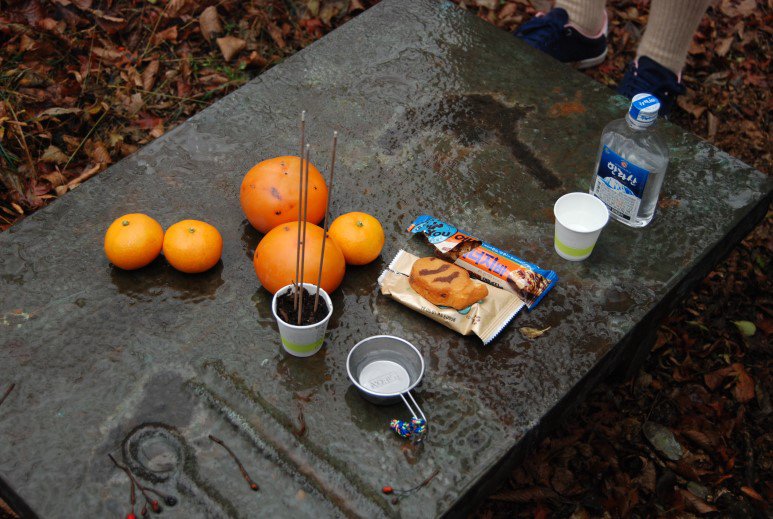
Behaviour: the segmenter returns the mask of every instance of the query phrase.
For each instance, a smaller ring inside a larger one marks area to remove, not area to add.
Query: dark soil
[[[291,291],[282,295],[277,298],[277,313],[284,322],[293,325],[310,325],[315,324],[323,320],[327,315],[329,311],[326,301],[319,296],[317,310],[314,313],[315,295],[303,287],[301,311],[301,320],[299,324],[298,319],[298,311],[295,302],[295,291]]]

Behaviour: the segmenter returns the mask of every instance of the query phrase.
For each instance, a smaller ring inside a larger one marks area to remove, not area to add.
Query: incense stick
[[[297,238],[296,261],[296,265],[295,278],[293,282],[294,290],[294,309],[298,307],[299,291],[299,287],[297,283],[299,278],[299,272],[301,231],[300,226],[302,215],[303,183],[303,160],[305,144],[305,118],[306,112],[304,109],[301,114],[301,141],[299,171],[299,191],[298,214],[298,229]]]
[[[333,189],[335,160],[336,156],[337,138],[338,132],[334,130],[333,135],[330,170],[330,185],[328,191],[328,195],[325,210],[325,215],[323,227],[323,239],[320,258],[318,278],[317,281],[317,287],[313,309],[313,315],[316,315],[318,306],[320,287],[322,275],[326,241],[327,237],[329,218]]]
[[[304,187],[302,228],[302,239],[300,277],[299,294],[298,315],[298,319],[297,323],[300,327],[302,319],[302,311],[303,295],[305,291],[304,284],[305,258],[307,222],[306,224],[308,205],[308,182],[309,174],[310,152],[310,147],[307,143],[306,147],[304,180],[303,181]]]

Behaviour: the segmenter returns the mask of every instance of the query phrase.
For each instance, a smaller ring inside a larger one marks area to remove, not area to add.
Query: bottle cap
[[[657,118],[658,112],[660,108],[660,101],[654,95],[647,93],[641,93],[634,96],[631,103],[628,114],[631,120],[635,122],[637,125],[646,127],[652,124]]]

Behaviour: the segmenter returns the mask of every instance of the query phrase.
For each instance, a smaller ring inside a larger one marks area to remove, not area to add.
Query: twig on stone
[[[218,444],[224,448],[229,454],[236,463],[243,477],[253,491],[258,491],[259,487],[250,477],[246,470],[238,458],[233,452],[223,441],[216,437],[210,434],[208,436],[210,440]]]
[[[11,383],[9,387],[7,388],[2,397],[0,397],[0,405],[2,405],[6,399],[10,394],[14,388],[15,387],[15,383]]]

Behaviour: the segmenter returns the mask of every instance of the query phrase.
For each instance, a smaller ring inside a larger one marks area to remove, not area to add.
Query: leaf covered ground
[[[604,384],[593,392],[561,429],[548,436],[476,513],[477,517],[684,517],[695,516],[766,517],[771,513],[773,458],[770,336],[773,326],[770,273],[772,214],[662,323],[653,353],[637,377],[620,384]],[[0,231],[62,195],[375,3],[363,0],[219,0],[0,0]],[[769,0],[716,0],[699,27],[683,77],[689,93],[681,98],[672,120],[767,174],[771,174],[770,79],[773,3]],[[613,87],[632,58],[646,23],[649,1],[610,1],[610,53],[605,63],[585,73]],[[458,5],[509,32],[550,3],[544,0],[455,0]],[[0,500],[0,518],[12,514]]]

